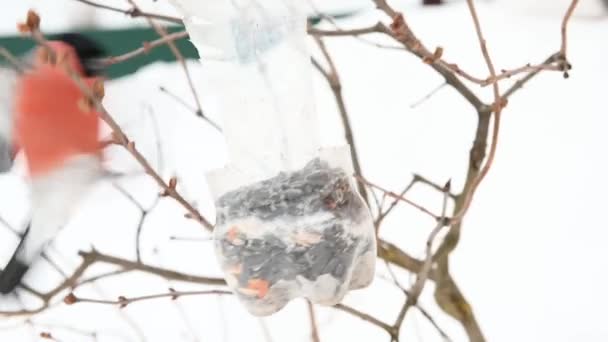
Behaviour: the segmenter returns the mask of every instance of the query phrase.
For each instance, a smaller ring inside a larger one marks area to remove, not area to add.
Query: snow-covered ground
[[[453,275],[473,307],[488,341],[605,341],[608,337],[605,309],[608,305],[608,253],[605,247],[608,226],[604,213],[608,188],[608,143],[605,95],[608,17],[575,17],[570,25],[569,57],[574,67],[567,81],[558,73],[544,73],[513,97],[504,113],[502,134],[495,164],[482,186],[465,221],[462,239],[451,260]],[[455,91],[447,87],[413,110],[410,106],[443,82],[441,78],[417,59],[401,51],[379,50],[352,38],[328,38],[328,45],[339,69],[365,176],[391,190],[401,190],[415,171],[439,182],[452,178],[455,189],[461,188],[475,125],[476,114]],[[179,299],[180,308],[165,300],[144,302],[121,309],[92,305],[60,306],[37,317],[34,321],[111,332],[100,336],[99,341],[142,340],[124,321],[125,314],[143,330],[145,341],[192,340],[195,333],[200,341],[268,341],[263,331],[266,325],[274,341],[309,341],[308,322],[304,304],[298,300],[279,313],[263,320],[250,317],[234,298],[194,297]],[[157,89],[162,85],[192,103],[180,67],[172,64],[156,64],[141,70],[138,74],[108,84],[106,105],[151,160],[156,160],[153,114],[161,128],[165,175],[177,174],[187,197],[196,200],[203,213],[213,218],[213,207],[205,185],[204,172],[225,162],[221,135]],[[477,1],[488,46],[499,70],[541,61],[560,46],[559,27],[568,1],[555,1],[552,10],[530,13],[507,1]],[[107,184],[99,186],[55,243],[60,252],[49,251],[63,267],[75,267],[74,252],[94,244],[101,251],[131,258],[138,211]],[[150,263],[206,275],[220,275],[209,242],[170,242],[169,235],[206,236],[197,225],[184,219],[182,209],[165,199],[151,215],[144,230],[142,257]],[[476,75],[487,74],[466,6],[457,0],[445,7],[419,8],[414,1],[397,1],[411,26],[429,47],[443,46],[445,58]],[[387,219],[380,235],[420,257],[433,222],[403,205]],[[351,316],[328,309],[319,309],[321,341],[387,341],[386,333]],[[379,276],[372,287],[349,294],[344,302],[391,323],[401,304],[399,291]],[[141,274],[105,281],[97,288],[82,288],[80,296],[98,297],[165,292],[167,283]],[[343,136],[332,94],[322,78],[315,75],[315,92],[324,145],[343,144]],[[17,171],[0,179],[0,214],[16,226],[22,221],[27,196]],[[402,340],[440,341],[437,334],[418,313],[407,316]],[[421,301],[455,341],[465,340],[461,327],[434,307],[430,282]],[[214,104],[213,86],[201,80],[199,63],[191,63],[204,108],[212,119],[222,122]],[[155,188],[148,180],[130,178],[121,182],[146,206],[154,200]],[[11,32],[15,13],[22,13],[30,3],[51,8],[50,1],[32,0],[8,7],[0,16],[0,32]],[[43,261],[26,280],[43,288],[58,275]],[[369,10],[339,23],[346,28],[374,23],[381,15]],[[26,341],[34,338],[27,328],[0,330],[1,341]],[[113,150],[108,163],[128,172],[137,168],[120,150]],[[431,207],[439,208],[438,196],[421,187],[410,196]],[[65,29],[66,17],[49,9],[44,19],[55,29]],[[3,248],[16,238],[0,230],[2,264],[11,252]],[[54,329],[61,341],[82,341],[82,337]],[[169,8],[162,2],[140,1],[163,11]],[[593,1],[581,1],[581,12],[592,11]],[[118,21],[96,19],[98,24],[119,25]],[[491,100],[490,89],[473,88]],[[13,327],[18,320],[3,320],[0,324]],[[399,272],[402,282],[408,284],[408,274]],[[179,318],[186,313],[191,329]],[[387,274],[380,262],[378,275]],[[178,290],[192,287],[173,283]]]

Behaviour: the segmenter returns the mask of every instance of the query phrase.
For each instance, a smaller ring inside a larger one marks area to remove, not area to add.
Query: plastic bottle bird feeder
[[[205,76],[219,96],[230,163],[222,169],[211,172],[207,178],[216,203],[217,218],[214,236],[217,255],[229,286],[252,314],[260,316],[275,313],[295,297],[304,297],[315,303],[334,305],[341,301],[348,290],[365,287],[373,281],[375,266],[376,244],[372,218],[354,183],[352,161],[349,147],[321,148],[313,100],[310,59],[307,48],[306,15],[298,0],[172,0],[184,16],[185,25],[202,59]]]

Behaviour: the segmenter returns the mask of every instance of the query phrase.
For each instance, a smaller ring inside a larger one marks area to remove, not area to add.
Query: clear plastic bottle
[[[376,247],[372,218],[354,183],[352,161],[349,147],[321,148],[318,136],[319,129],[313,101],[310,56],[307,48],[306,11],[299,0],[172,0],[184,15],[185,25],[202,59],[204,77],[209,79],[220,99],[224,130],[230,161],[223,169],[211,172],[207,178],[216,201],[217,219],[214,235],[217,254],[228,284],[253,315],[269,315],[281,309],[293,298],[304,297],[316,303],[331,305],[340,302],[349,289],[361,288],[370,284],[374,276]]]

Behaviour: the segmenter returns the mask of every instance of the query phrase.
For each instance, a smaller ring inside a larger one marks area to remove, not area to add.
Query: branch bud
[[[423,58],[423,62],[428,64],[432,64],[434,63],[442,57],[443,53],[443,48],[441,47],[436,47],[436,48],[432,56],[426,56]]]
[[[78,302],[78,298],[72,293],[69,293],[68,295],[64,297],[64,300],[63,300],[66,305],[72,305]]]
[[[169,188],[174,189],[176,189],[177,183],[177,179],[176,177],[172,177],[169,181]]]
[[[176,293],[176,290],[172,288],[169,288],[169,292],[173,294],[175,294],[176,295],[171,296],[172,301],[173,300],[176,300],[179,296],[176,294],[174,293]]]
[[[17,26],[19,32],[24,33],[31,33],[31,32],[39,30],[41,21],[40,17],[35,11],[30,9],[27,13],[26,20],[24,23],[18,23]]]
[[[100,101],[104,99],[105,94],[105,90],[104,83],[103,81],[98,79],[97,81],[96,79],[92,86],[92,92],[96,100]]]
[[[121,308],[123,308],[127,306],[128,304],[128,300],[127,298],[123,296],[119,296],[118,299],[120,309]]]

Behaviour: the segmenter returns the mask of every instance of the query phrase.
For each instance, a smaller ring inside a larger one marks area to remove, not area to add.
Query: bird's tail
[[[8,172],[11,169],[13,162],[12,147],[4,138],[0,136],[0,173]]]
[[[21,280],[28,270],[30,265],[19,258],[25,242],[29,231],[29,227],[19,244],[10,260],[6,266],[0,274],[0,294],[9,294],[20,284]]]

